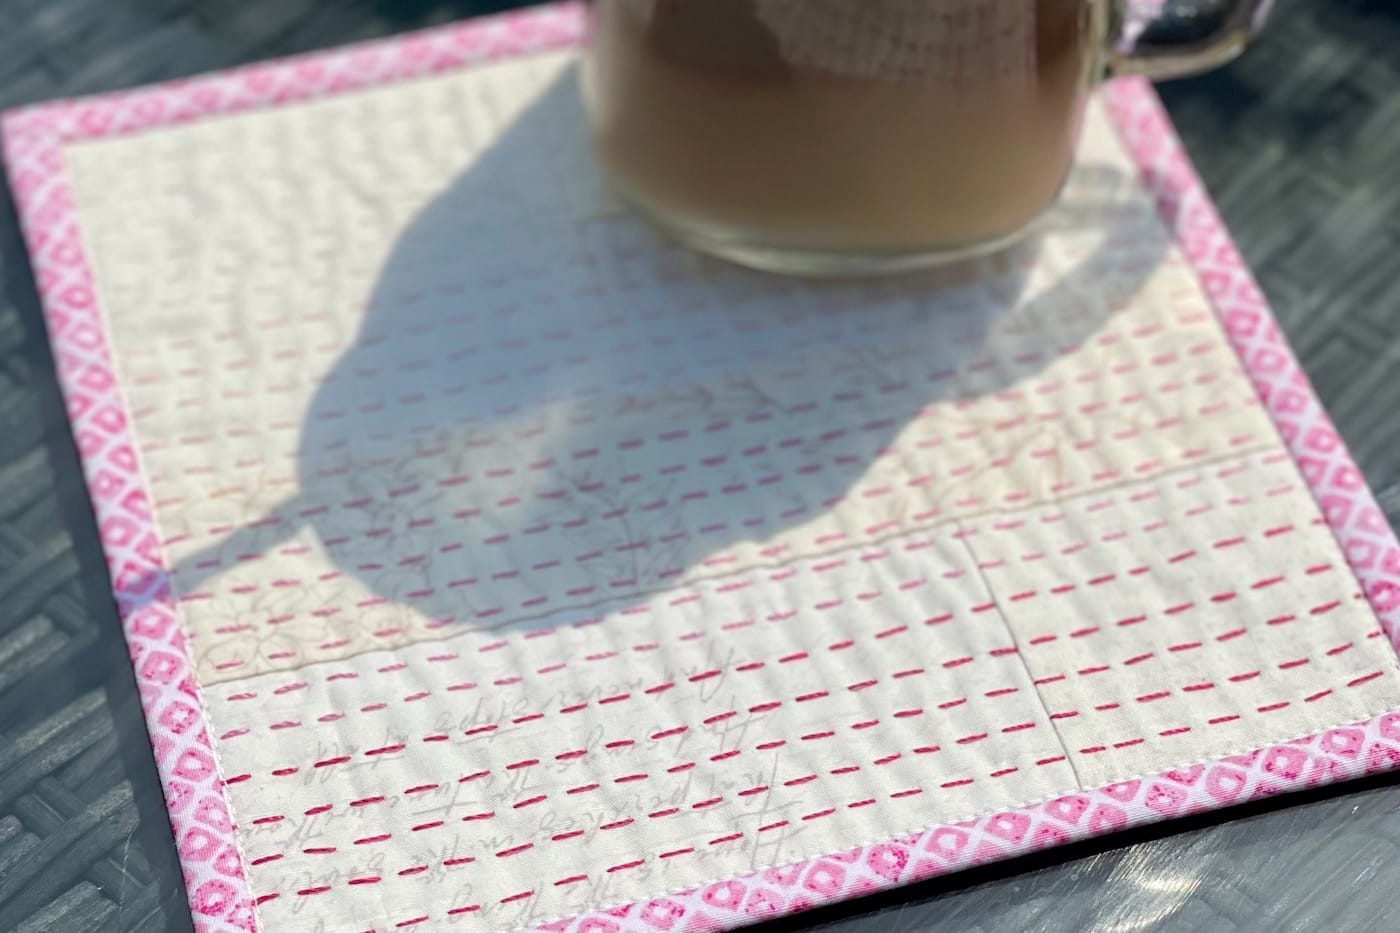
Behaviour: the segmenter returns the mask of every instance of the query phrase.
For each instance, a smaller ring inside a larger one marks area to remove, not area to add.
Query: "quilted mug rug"
[[[1114,830],[1400,765],[1396,542],[1299,368],[1146,84],[1122,81],[1096,97],[1066,197],[1039,237],[1002,257],[922,277],[826,286],[761,276],[698,258],[661,240],[612,200],[591,163],[573,73],[581,10],[563,5],[121,94],[31,107],[4,117],[4,148],[133,659],[195,916],[202,931],[697,930],[727,927]]]

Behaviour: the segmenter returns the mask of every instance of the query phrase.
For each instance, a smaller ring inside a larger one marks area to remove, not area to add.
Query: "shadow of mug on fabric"
[[[1116,0],[594,0],[584,90],[600,159],[621,194],[680,240],[707,252],[771,271],[844,275],[903,270],[1004,246],[1054,202],[1073,158],[1087,93],[1101,76],[1124,73],[1179,75],[1213,66],[1239,51],[1265,5],[1253,0],[1192,3],[1189,15],[1196,31],[1156,29],[1141,16],[1124,20]],[[1155,12],[1158,23],[1182,5]]]
[[[307,530],[342,578],[309,591],[273,587],[229,612],[276,618],[362,599],[377,624],[442,631],[534,631],[725,571],[722,560],[738,550],[768,565],[795,558],[801,551],[763,556],[805,526],[829,521],[834,506],[861,484],[877,487],[899,437],[938,408],[944,430],[972,429],[973,405],[1035,378],[1058,347],[1078,345],[1103,329],[1160,264],[1169,242],[1149,208],[1122,198],[1137,182],[1114,165],[1091,160],[1075,168],[1070,195],[1048,220],[1043,233],[1061,245],[1047,258],[1036,236],[1003,253],[898,279],[818,284],[774,278],[690,253],[665,240],[606,196],[592,162],[573,68],[549,85],[472,165],[428,203],[398,238],[377,278],[356,337],[323,378],[299,426],[296,495],[177,561],[177,593],[238,589],[242,561],[274,553]],[[235,645],[248,668],[269,664],[310,637],[270,624],[201,647],[215,667]],[[1044,441],[1036,424],[997,433],[1008,455]],[[973,475],[928,487],[931,503],[956,500],[979,482]],[[347,638],[345,615],[324,618],[324,639]],[[474,294],[461,293],[463,279],[483,283]],[[365,598],[339,592],[353,582]]]

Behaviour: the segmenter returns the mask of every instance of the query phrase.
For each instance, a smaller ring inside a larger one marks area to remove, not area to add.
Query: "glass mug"
[[[1270,0],[1172,0],[1152,18],[1130,22],[1120,0],[591,0],[589,39],[582,70],[584,98],[600,162],[622,196],[676,237],[699,250],[770,271],[812,275],[864,275],[915,268],[987,251],[1011,242],[1053,203],[1073,161],[1080,116],[1091,87],[1104,76],[1135,74],[1156,78],[1186,75],[1221,64],[1238,53],[1265,15]]]

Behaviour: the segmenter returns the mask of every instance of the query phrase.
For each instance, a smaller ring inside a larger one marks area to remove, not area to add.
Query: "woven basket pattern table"
[[[178,930],[190,925],[159,789],[91,517],[44,339],[38,305],[8,199],[0,211],[0,930]],[[1393,518],[1400,509],[1400,391],[1388,377],[1400,348],[1400,286],[1393,259],[1400,241],[1400,11],[1394,3],[1281,1],[1269,31],[1245,58],[1220,73],[1164,87],[1162,93],[1202,175],[1326,403]],[[1156,929],[1239,928],[1311,929],[1327,918],[1346,930],[1374,925],[1400,872],[1395,790],[1387,781],[1243,814],[1058,852],[1037,864],[1017,862],[791,921],[786,925],[960,929],[1086,929],[1130,923]],[[56,96],[101,91],[389,33],[513,5],[501,2],[252,0],[0,0],[0,108]]]

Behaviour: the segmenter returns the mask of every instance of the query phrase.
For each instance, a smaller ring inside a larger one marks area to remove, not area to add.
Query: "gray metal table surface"
[[[55,379],[33,282],[7,192],[0,194],[0,931],[172,931],[192,929],[172,839],[94,524]],[[1162,87],[1163,96],[1195,162],[1319,391],[1393,520],[1400,518],[1400,394],[1400,206],[1400,8],[1396,0],[1279,0],[1272,24],[1245,57],[1215,74]],[[1400,778],[1385,777],[1108,838],[972,871],[766,925],[768,929],[997,931],[1006,930],[1360,930],[1384,926],[1400,880]],[[0,0],[0,108],[63,95],[103,91],[361,39],[522,4],[500,0]]]

